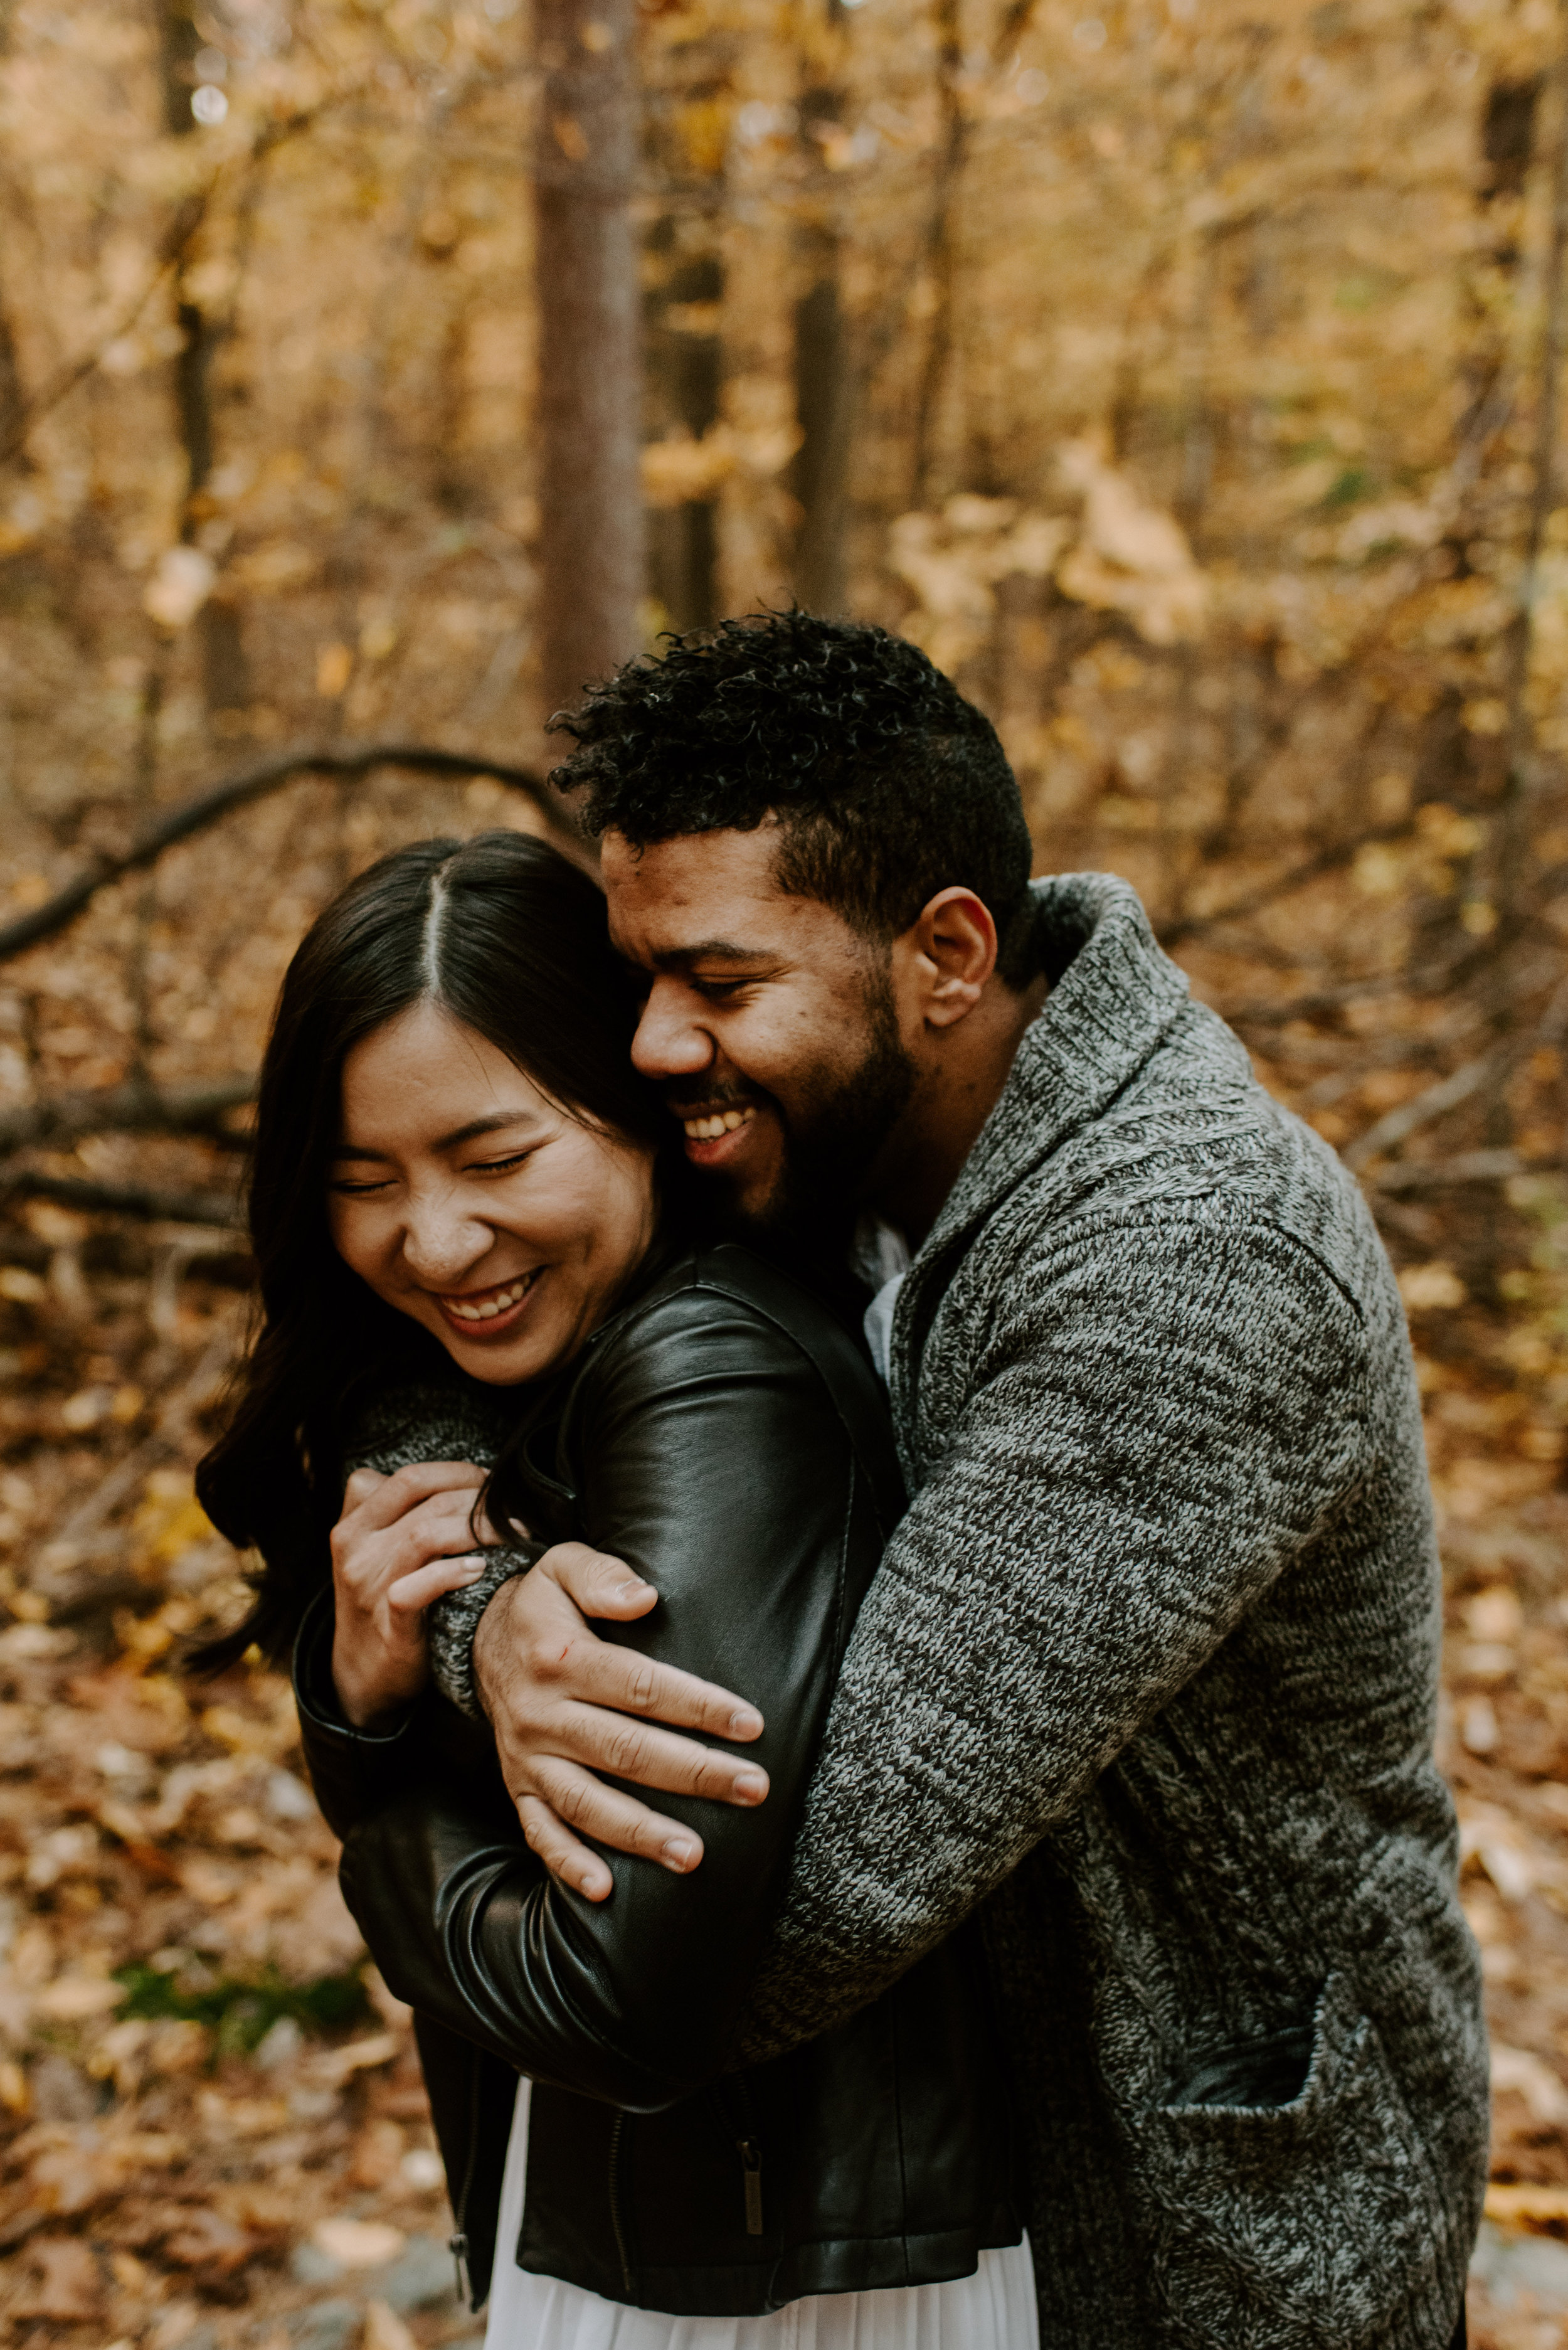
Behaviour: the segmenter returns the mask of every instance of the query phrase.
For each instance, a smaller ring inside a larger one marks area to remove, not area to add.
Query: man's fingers
[[[541,1757],[529,1774],[536,1793],[533,1798],[548,1810],[554,1825],[548,1833],[570,1838],[576,1851],[576,1838],[590,1835],[595,1842],[655,1863],[676,1874],[686,1874],[698,1866],[704,1853],[701,1839],[693,1830],[657,1813],[620,1791],[605,1786],[591,1774],[566,1762]]]
[[[483,1561],[472,1555],[440,1559],[406,1575],[389,1586],[385,1595],[389,1607],[400,1615],[417,1615],[442,1594],[463,1588],[479,1579],[485,1570]]]
[[[355,1511],[369,1499],[386,1480],[382,1472],[368,1467],[362,1467],[354,1471],[348,1479],[345,1490],[344,1514]]]
[[[526,1843],[545,1866],[563,1882],[592,1901],[603,1901],[613,1888],[613,1877],[605,1861],[576,1840],[546,1803],[526,1794],[518,1801],[518,1813]]]
[[[640,1786],[753,1808],[766,1799],[769,1776],[758,1764],[618,1713],[576,1705],[563,1707],[550,1732],[553,1752],[596,1772]],[[550,1766],[541,1754],[534,1762],[535,1775]]]
[[[575,1541],[557,1544],[545,1552],[535,1571],[549,1575],[566,1592],[585,1617],[610,1617],[618,1620],[636,1619],[657,1602],[657,1590],[618,1558]]]
[[[759,1711],[731,1691],[680,1669],[608,1643],[579,1638],[556,1667],[555,1679],[563,1693],[584,1703],[740,1742],[749,1742],[761,1735],[764,1725]]]

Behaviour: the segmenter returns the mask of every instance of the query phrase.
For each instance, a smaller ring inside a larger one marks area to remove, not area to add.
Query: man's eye
[[[737,978],[725,980],[709,979],[693,979],[691,983],[695,991],[705,1000],[722,1003],[729,1000],[749,983],[746,980]]]

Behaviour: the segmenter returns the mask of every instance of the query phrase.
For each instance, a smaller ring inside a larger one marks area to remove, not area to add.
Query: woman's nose
[[[677,980],[657,977],[646,1002],[632,1046],[633,1064],[643,1076],[657,1081],[701,1074],[709,1068],[716,1055],[714,1039],[699,1023],[691,997]]]
[[[455,1288],[488,1252],[493,1240],[489,1226],[449,1202],[416,1199],[410,1205],[404,1230],[402,1253],[409,1269],[420,1282],[431,1288]]]

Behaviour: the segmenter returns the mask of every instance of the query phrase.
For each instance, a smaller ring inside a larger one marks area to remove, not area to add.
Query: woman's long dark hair
[[[484,1037],[565,1109],[624,1137],[660,1144],[671,1126],[628,1058],[638,1015],[634,991],[609,948],[605,901],[592,880],[543,842],[511,832],[489,832],[467,842],[436,838],[392,852],[348,885],[315,921],[286,973],[262,1071],[248,1214],[259,1284],[259,1329],[238,1378],[227,1429],[199,1466],[195,1487],[206,1513],[233,1544],[259,1550],[265,1565],[247,1618],[190,1659],[196,1669],[221,1670],[254,1643],[272,1657],[284,1650],[328,1566],[326,1538],[337,1517],[345,1413],[368,1372],[382,1380],[400,1361],[451,1370],[440,1344],[383,1302],[342,1262],[328,1234],[326,1186],[339,1132],[341,1067],[353,1046],[418,1002],[432,1002]]]

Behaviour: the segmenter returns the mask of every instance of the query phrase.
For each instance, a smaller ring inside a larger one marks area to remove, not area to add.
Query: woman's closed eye
[[[535,1154],[529,1149],[511,1154],[500,1159],[473,1162],[464,1169],[465,1173],[483,1175],[503,1175],[517,1170]]]

